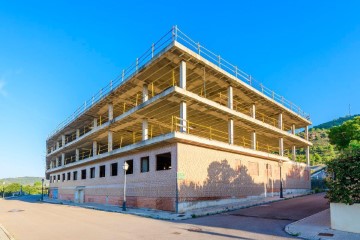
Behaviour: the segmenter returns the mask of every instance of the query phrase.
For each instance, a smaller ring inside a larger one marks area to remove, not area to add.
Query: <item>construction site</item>
[[[309,147],[308,126],[312,124],[308,115],[296,105],[263,85],[251,76],[190,38],[175,26],[138,58],[114,80],[88,100],[50,134],[46,141],[46,176],[50,181],[50,197],[81,203],[90,202],[122,206],[124,199],[124,162],[128,164],[126,175],[126,197],[128,206],[166,210],[180,213],[191,209],[270,196],[279,195],[281,182],[285,193],[305,193],[310,190]],[[299,149],[305,150],[307,163],[299,162],[296,154]]]

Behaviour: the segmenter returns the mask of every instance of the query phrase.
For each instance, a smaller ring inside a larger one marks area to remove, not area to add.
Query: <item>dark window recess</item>
[[[67,174],[67,179],[68,181],[71,180],[71,173],[69,171]]]
[[[162,154],[156,155],[156,169],[157,171],[162,170],[170,170],[171,168],[171,153],[166,153]]]
[[[105,177],[105,165],[101,165],[103,166],[100,166],[100,170],[99,175],[100,178]]]
[[[129,166],[127,172],[126,170],[126,174],[133,174],[133,160],[127,160],[126,162]]]
[[[62,176],[62,180],[64,183],[65,179],[65,173],[63,173]]]
[[[86,179],[86,169],[83,169],[81,172],[81,179]]]
[[[60,175],[57,175],[57,181],[60,181]]]
[[[148,156],[146,157],[142,157],[141,160],[141,172],[149,172],[149,158]]]
[[[90,178],[95,178],[95,167],[91,167],[93,168],[90,168]]]
[[[56,176],[53,176],[53,182],[57,181],[56,180]]]
[[[111,166],[111,176],[117,176],[118,174],[118,163],[112,163]]]
[[[77,171],[74,171],[73,174],[73,180],[77,180]]]

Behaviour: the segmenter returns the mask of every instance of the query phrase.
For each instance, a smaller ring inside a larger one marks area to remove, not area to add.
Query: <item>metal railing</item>
[[[301,116],[310,120],[310,116],[303,111],[296,105],[282,96],[267,88],[253,77],[227,61],[219,55],[215,54],[203,46],[199,42],[195,42],[184,33],[176,26],[175,26],[165,34],[139,57],[127,68],[122,71],[121,75],[114,79],[91,98],[86,101],[69,116],[69,117],[59,124],[55,130],[49,134],[48,139],[57,133],[93,106],[100,101],[125,82],[139,72],[140,69],[164,49],[174,42],[178,42],[206,59],[240,80],[246,83],[257,90]]]

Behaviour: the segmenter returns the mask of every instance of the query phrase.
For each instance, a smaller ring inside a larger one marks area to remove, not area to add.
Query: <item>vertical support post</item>
[[[62,153],[61,158],[61,166],[64,166],[65,162],[65,153]]]
[[[112,121],[113,119],[113,104],[109,103],[111,104],[108,104],[108,115],[109,121]]]
[[[58,167],[59,165],[59,161],[57,156],[55,159],[55,167]]]
[[[250,109],[250,113],[252,118],[256,118],[256,107],[255,103],[253,103]]]
[[[76,138],[77,140],[80,136],[80,130],[78,129],[76,129]]]
[[[97,141],[93,141],[93,156],[96,156],[97,154]]]
[[[186,89],[186,62],[184,61],[183,60],[180,64],[180,76],[179,87],[185,89]]]
[[[56,149],[59,149],[59,141],[57,141],[56,144]]]
[[[292,132],[291,130],[292,134],[296,135],[295,134],[296,130],[295,125],[296,124],[292,124]]]
[[[66,145],[65,144],[65,135],[61,135],[62,146]]]
[[[279,154],[280,156],[284,156],[284,145],[283,138],[279,138]]]
[[[233,119],[229,119],[228,124],[228,140],[230,145],[233,145],[234,143],[234,121]]]
[[[148,85],[146,84],[143,85],[142,98],[142,102],[146,102],[148,99],[149,98],[148,93]]]
[[[143,119],[142,126],[142,139],[143,141],[148,140],[148,121],[147,119]]]
[[[97,126],[97,118],[94,118],[93,123],[93,128],[94,130]]]
[[[113,149],[113,133],[112,131],[108,131],[108,152],[111,152]]]
[[[228,108],[233,109],[233,90],[232,86],[229,86],[228,89],[227,93],[228,97]]]
[[[181,103],[180,101],[180,132],[182,132],[186,133],[187,131],[187,109],[186,102],[182,101]]]
[[[309,141],[309,133],[308,126],[305,126],[305,140]]]
[[[310,146],[306,146],[306,161],[308,166],[310,166]]]
[[[282,130],[283,130],[283,117],[282,113],[279,113],[278,118],[278,128]]]
[[[295,161],[296,161],[296,146],[292,146],[292,160]]]
[[[75,160],[75,161],[79,161],[79,157],[80,153],[79,149],[76,149]]]
[[[256,150],[256,144],[257,146],[256,141],[256,133],[254,130],[251,134],[251,148],[254,150]]]

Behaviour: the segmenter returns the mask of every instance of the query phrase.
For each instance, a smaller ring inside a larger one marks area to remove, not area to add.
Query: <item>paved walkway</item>
[[[121,206],[110,205],[106,205],[94,203],[89,203],[79,204],[69,201],[48,198],[46,197],[44,198],[44,202],[58,204],[62,204],[66,205],[77,206],[85,208],[98,210],[112,212],[117,212],[121,213],[153,218],[155,219],[172,220],[181,220],[204,216],[212,215],[249,207],[262,205],[293,198],[295,197],[304,196],[304,194],[289,194],[285,195],[283,199],[280,199],[279,196],[270,197],[255,199],[245,199],[241,202],[229,204],[218,206],[214,206],[188,211],[183,214],[179,214],[171,212],[158,210],[149,209],[141,208],[127,208],[126,212],[122,211]]]
[[[318,240],[326,240],[330,239],[335,240],[344,240],[342,239],[351,240],[360,240],[360,234],[334,230],[330,228],[330,209],[328,209],[323,211],[288,225],[286,226],[285,231],[292,235],[300,237],[305,239]]]

